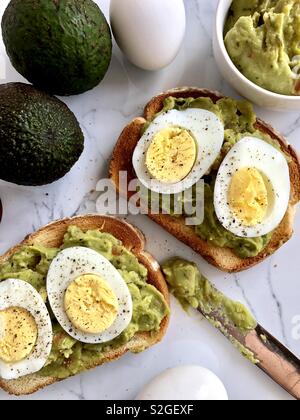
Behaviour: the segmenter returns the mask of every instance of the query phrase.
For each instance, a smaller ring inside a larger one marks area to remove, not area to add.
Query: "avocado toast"
[[[11,394],[20,395],[30,394],[63,379],[113,360],[117,359],[127,352],[137,353],[161,341],[167,329],[169,317],[168,303],[169,299],[168,289],[158,263],[144,250],[145,240],[141,232],[126,222],[113,218],[95,215],[96,216],[83,216],[54,222],[26,238],[22,243],[11,249],[0,259],[0,266],[2,270],[2,281],[6,278],[3,274],[3,266],[23,249],[28,254],[29,247],[34,245],[35,250],[39,247],[44,250],[57,249],[65,242],[69,248],[79,243],[86,247],[88,243],[94,244],[104,233],[104,248],[109,245],[110,239],[115,245],[112,249],[112,258],[120,256],[121,260],[118,266],[126,269],[126,265],[122,257],[123,253],[130,256],[131,261],[135,261],[147,274],[145,286],[150,288],[158,295],[158,299],[162,304],[158,328],[149,329],[136,328],[137,333],[129,333],[129,340],[125,333],[125,340],[116,341],[105,345],[97,354],[98,348],[89,346],[88,351],[83,351],[79,342],[74,346],[74,354],[78,352],[78,346],[81,354],[79,362],[84,361],[82,365],[72,367],[72,355],[62,359],[62,366],[60,355],[56,364],[46,366],[43,371],[13,380],[0,380],[0,387]],[[64,337],[63,342],[71,340],[61,329],[57,330],[56,320],[54,327],[53,349],[50,357],[53,364],[53,357],[57,358],[55,346],[57,341]],[[26,280],[26,276],[20,272],[17,278]],[[91,242],[85,240],[85,235],[91,235]],[[120,255],[114,251],[115,246],[122,251]],[[133,323],[137,315],[134,308]],[[55,375],[49,374],[55,371]]]
[[[287,157],[290,177],[291,191],[288,208],[284,217],[280,224],[270,235],[258,238],[253,241],[244,240],[230,236],[221,246],[214,241],[209,240],[202,234],[197,234],[194,227],[186,226],[184,218],[175,217],[169,214],[152,214],[148,213],[149,217],[202,256],[209,262],[225,272],[238,272],[249,268],[259,263],[272,254],[291,238],[293,231],[293,225],[297,203],[300,199],[300,167],[299,158],[294,150],[281,135],[274,130],[270,125],[256,118],[250,105],[244,102],[238,102],[225,97],[219,93],[197,88],[183,88],[169,91],[155,97],[146,105],[143,117],[134,119],[123,131],[114,150],[109,171],[110,177],[120,194],[130,196],[130,192],[120,190],[119,173],[123,171],[128,173],[128,183],[136,177],[132,163],[132,157],[136,147],[145,129],[145,125],[151,122],[164,108],[169,105],[168,101],[185,105],[186,101],[200,100],[212,109],[216,106],[223,106],[225,110],[230,110],[228,126],[224,129],[231,129],[232,120],[237,120],[236,125],[245,124],[245,133],[252,132],[257,136],[266,137],[268,142],[273,143]],[[255,246],[254,253],[250,252],[248,256],[242,254],[249,244]],[[222,234],[227,237],[227,233],[217,224],[217,231],[221,233],[219,239],[223,242]],[[236,250],[230,242],[234,242],[238,239]],[[225,244],[230,243],[230,248]],[[215,224],[215,218],[212,214],[213,219]]]

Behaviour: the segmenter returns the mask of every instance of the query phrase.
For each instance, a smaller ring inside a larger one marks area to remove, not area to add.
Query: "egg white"
[[[239,237],[255,238],[268,234],[278,227],[286,213],[289,203],[291,188],[289,169],[287,161],[282,153],[266,142],[258,138],[252,137],[245,137],[236,144],[230,151],[225,158],[220,167],[216,181],[214,193],[214,205],[217,216],[224,228]],[[233,174],[240,168],[256,168],[268,181],[273,197],[273,201],[264,220],[256,226],[244,226],[232,211],[228,202],[228,194]]]
[[[166,194],[176,194],[187,190],[197,183],[209,170],[219,155],[224,141],[224,127],[222,122],[214,113],[201,109],[188,109],[183,111],[173,110],[163,113],[155,118],[141,138],[134,152],[132,161],[134,169],[138,179],[147,189],[157,193]],[[182,181],[175,183],[165,183],[152,178],[146,166],[146,153],[155,135],[167,127],[181,127],[190,131],[194,137],[196,142],[198,151],[195,163],[189,175]]]
[[[38,330],[38,335],[36,344],[31,354],[21,361],[16,363],[7,363],[0,360],[0,378],[7,380],[17,379],[23,376],[35,373],[41,370],[45,365],[51,352],[53,337],[51,320],[46,306],[42,298],[39,294],[29,283],[16,279],[9,279],[4,281],[0,282],[0,311],[8,309],[12,307],[18,307],[26,310],[34,317]]]
[[[47,276],[47,292],[50,305],[54,314],[62,328],[72,337],[78,341],[91,344],[98,344],[107,342],[117,337],[127,328],[131,321],[133,309],[131,294],[126,283],[118,271],[106,258],[95,251],[88,248],[80,247],[73,247],[64,250],[58,254],[51,264]],[[64,306],[64,299],[66,291],[70,284],[80,276],[86,274],[95,274],[105,279],[110,286],[117,297],[119,306],[117,317],[113,325],[105,331],[99,334],[91,334],[85,333],[74,327],[67,315]]]

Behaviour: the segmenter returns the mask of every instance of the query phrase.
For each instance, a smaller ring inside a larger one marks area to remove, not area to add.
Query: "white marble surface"
[[[139,114],[143,106],[151,96],[171,87],[189,85],[218,89],[226,94],[237,96],[220,77],[212,53],[211,43],[213,23],[217,0],[186,0],[188,23],[185,43],[177,59],[169,68],[157,73],[146,73],[131,66],[115,46],[111,68],[103,83],[96,89],[81,96],[69,98],[66,101],[78,118],[86,136],[85,151],[77,166],[62,180],[50,186],[39,188],[23,188],[0,182],[0,195],[4,208],[4,215],[0,228],[0,253],[19,242],[24,236],[50,221],[63,217],[95,210],[96,193],[91,192],[100,178],[106,176],[109,158],[116,140],[123,126],[133,117]],[[224,381],[231,399],[289,399],[288,395],[256,368],[242,358],[222,336],[196,314],[185,315],[174,301],[171,327],[163,343],[140,355],[128,355],[116,362],[48,388],[29,398],[37,399],[132,399],[146,382],[166,368],[184,363],[196,363],[211,369]],[[144,231],[148,239],[148,250],[161,260],[168,255],[179,254],[194,260],[216,285],[230,296],[247,303],[261,324],[281,340],[300,357],[300,341],[293,337],[293,320],[300,312],[299,269],[300,265],[299,256],[300,212],[296,220],[295,237],[274,256],[256,268],[239,275],[226,275],[211,267],[189,249],[171,237],[144,216],[133,220]],[[269,121],[286,135],[292,144],[300,149],[300,119],[297,113],[281,114],[257,109],[258,115]],[[5,58],[7,65],[6,81],[22,80]],[[96,1],[107,14],[109,0]],[[0,400],[11,399],[6,394],[0,391]],[[1,0],[0,10],[9,2]],[[4,47],[0,43],[0,52]]]

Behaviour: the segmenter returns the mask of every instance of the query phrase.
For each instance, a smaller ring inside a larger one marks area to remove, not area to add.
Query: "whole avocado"
[[[105,75],[110,64],[112,52],[112,40],[110,28],[103,14],[97,5],[91,0],[11,0],[3,16],[2,23],[2,33],[8,56],[16,70],[36,87],[53,94],[65,96],[79,94],[87,91],[98,85]]]
[[[0,179],[20,185],[37,186],[51,183],[61,178],[69,171],[79,158],[84,148],[84,136],[74,115],[65,104],[58,99],[36,90],[33,86],[21,83],[0,84]]]

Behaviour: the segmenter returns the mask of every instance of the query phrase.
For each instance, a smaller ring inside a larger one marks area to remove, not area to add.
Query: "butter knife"
[[[300,359],[261,326],[257,325],[256,329],[244,334],[236,327],[223,317],[221,313],[217,311],[209,314],[198,308],[198,310],[204,317],[238,348],[243,355],[249,359],[259,368],[284,389],[292,396],[300,401]]]

